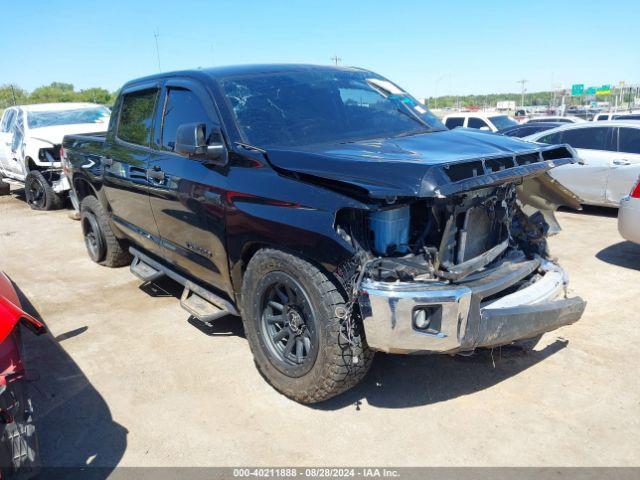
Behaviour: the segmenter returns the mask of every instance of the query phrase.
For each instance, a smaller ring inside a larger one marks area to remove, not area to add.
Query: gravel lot
[[[573,466],[638,465],[640,461],[640,386],[635,348],[640,344],[640,246],[623,241],[617,232],[615,212],[604,209],[559,213],[564,232],[552,239],[552,251],[570,273],[572,290],[588,300],[587,312],[579,323],[545,335],[534,352],[495,351],[471,357],[378,355],[372,371],[359,387],[331,401],[314,407],[298,405],[275,392],[256,371],[238,319],[221,319],[212,330],[190,323],[174,295],[180,292],[171,282],[143,288],[127,268],[112,270],[92,264],[85,252],[78,223],[67,218],[68,211],[32,212],[18,189],[0,199],[0,267],[10,276],[51,330],[47,337],[28,338],[27,354],[44,465],[209,466],[263,465],[268,466],[369,465],[386,466],[451,465],[502,466]]]

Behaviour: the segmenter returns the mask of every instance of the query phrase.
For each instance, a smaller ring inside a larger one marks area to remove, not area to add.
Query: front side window
[[[563,143],[562,140],[562,136],[563,132],[557,132],[555,133],[549,134],[541,137],[537,141],[541,143],[552,144],[556,144]]]
[[[90,124],[108,124],[111,111],[105,107],[99,106],[97,107],[78,108],[65,110],[39,111],[31,111],[27,112],[27,124],[30,129],[63,125]]]
[[[468,119],[468,123],[467,124],[468,128],[479,129],[483,128],[484,127],[489,128],[489,126],[484,120],[477,118],[472,117]]]
[[[451,118],[447,118],[446,123],[445,122],[446,127],[450,129],[453,129],[464,126],[464,118],[462,117],[449,117]]]
[[[157,95],[157,89],[129,93],[123,96],[122,104],[117,133],[118,138],[131,143],[148,147],[150,139],[154,109]]]
[[[245,142],[261,147],[290,146],[325,143],[343,143],[362,140],[432,132],[445,129],[441,122],[422,104],[394,84],[371,72],[356,70],[312,69],[307,70],[254,74],[223,78],[219,82],[231,113]]]
[[[575,148],[598,150],[612,150],[609,140],[611,129],[607,127],[599,127],[595,128],[578,128],[565,131],[563,137],[563,143],[567,143]]]
[[[185,124],[194,123],[204,123],[207,127],[206,132],[208,136],[211,122],[201,102],[193,92],[187,89],[181,88],[170,88],[167,93],[163,123],[161,149],[174,152],[177,131],[178,127]]]
[[[517,125],[519,123],[505,115],[500,115],[491,117],[490,116],[490,120],[494,125],[499,130],[513,126]]]
[[[619,151],[622,152],[636,154],[640,154],[640,129],[630,128],[623,128],[625,127],[619,129]]]

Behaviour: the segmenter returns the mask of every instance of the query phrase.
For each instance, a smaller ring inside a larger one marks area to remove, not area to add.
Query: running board
[[[131,266],[131,271],[139,278],[146,282],[155,280],[165,275],[185,287],[180,302],[181,307],[195,318],[205,323],[209,323],[217,319],[227,315],[239,316],[238,311],[232,303],[218,295],[198,285],[166,266],[150,257],[134,247],[130,247],[129,252],[134,256]]]

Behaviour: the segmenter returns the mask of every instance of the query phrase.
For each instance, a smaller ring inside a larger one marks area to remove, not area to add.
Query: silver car
[[[621,199],[629,194],[640,173],[640,121],[615,121],[588,122],[569,124],[534,134],[524,138],[524,140],[552,144],[567,143],[575,149],[581,162],[556,168],[550,172],[553,177],[579,197],[584,204],[615,207],[619,207]]]

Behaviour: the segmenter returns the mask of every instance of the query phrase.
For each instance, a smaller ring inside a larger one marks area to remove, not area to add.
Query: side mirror
[[[202,159],[216,165],[224,165],[227,161],[227,151],[225,147],[220,129],[215,128],[206,136],[206,125],[202,123],[189,123],[180,125],[177,130],[174,152],[190,157],[191,158]]]

